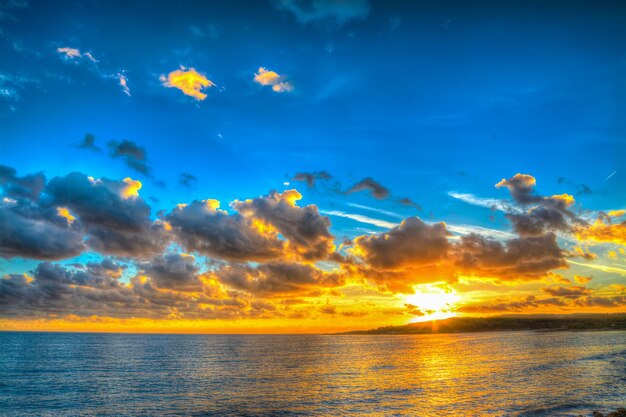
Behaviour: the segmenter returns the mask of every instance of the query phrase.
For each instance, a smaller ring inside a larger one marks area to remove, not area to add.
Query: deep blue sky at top
[[[272,1],[173,2],[155,1],[32,1],[25,7],[4,7],[0,35],[2,87],[16,93],[0,97],[0,162],[15,167],[20,175],[43,170],[49,178],[75,171],[117,179],[130,176],[145,183],[141,195],[159,199],[153,207],[169,209],[177,202],[214,197],[225,202],[284,188],[283,183],[298,171],[329,171],[344,189],[364,177],[372,177],[389,187],[397,197],[409,197],[425,207],[421,217],[487,224],[487,213],[447,196],[450,190],[488,197],[505,197],[507,193],[492,186],[500,179],[521,172],[536,176],[542,193],[575,193],[583,183],[594,192],[576,197],[588,209],[622,208],[626,191],[626,102],[626,4],[622,2],[425,2],[370,2],[367,17],[343,20],[319,19],[304,23]],[[147,178],[108,156],[75,148],[87,132],[95,134],[97,144],[105,149],[107,141],[128,139],[145,146],[155,179]],[[208,98],[199,103],[177,90],[163,87],[158,77],[182,66],[195,68],[219,86],[208,90]],[[366,195],[340,196],[291,182],[305,194],[305,200],[328,210],[349,200],[407,214],[418,214],[411,208],[393,206],[393,201],[379,202]],[[287,75],[296,89],[280,95],[251,81],[259,66]],[[92,53],[99,65],[67,63],[55,50],[62,46]],[[132,95],[127,97],[109,74],[124,71]],[[199,177],[192,190],[176,184],[182,171]]]

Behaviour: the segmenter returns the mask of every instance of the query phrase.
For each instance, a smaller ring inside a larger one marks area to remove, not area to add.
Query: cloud
[[[301,181],[305,182],[309,188],[314,188],[316,181],[321,180],[326,181],[331,179],[332,177],[330,174],[324,171],[320,171],[318,172],[301,172],[297,173],[293,176],[292,181]]]
[[[150,220],[150,207],[138,196],[138,191],[141,187],[141,182],[127,178],[123,181],[116,181],[105,179],[93,179],[81,173],[71,173],[64,177],[57,177],[50,180],[45,189],[47,205],[67,208],[76,218],[86,236],[86,244],[93,249],[102,253],[122,256],[145,257],[162,251],[167,240],[161,225]]]
[[[357,192],[363,191],[367,191],[374,197],[379,200],[387,198],[390,194],[389,189],[383,186],[379,183],[370,177],[368,177],[358,182],[348,189],[345,193],[350,194]]]
[[[183,187],[187,188],[191,188],[194,187],[197,182],[197,177],[194,175],[187,173],[181,173],[179,176],[179,184]]]
[[[128,85],[128,78],[123,74],[119,73],[116,75],[120,86],[122,87],[122,91],[128,96],[130,97],[131,95],[130,89]]]
[[[110,141],[108,144],[110,152],[110,156],[114,158],[123,158],[129,167],[145,175],[149,175],[151,170],[151,169],[147,162],[147,154],[146,149],[131,140],[124,140],[120,141]]]
[[[537,236],[549,231],[555,231],[570,232],[573,224],[585,224],[584,220],[573,213],[570,209],[575,203],[574,197],[568,194],[564,194],[548,196],[542,196],[535,193],[534,188],[536,184],[535,178],[530,175],[518,173],[508,180],[504,179],[496,184],[496,188],[507,187],[515,202],[529,208],[507,213],[507,217],[511,222],[516,232],[523,236]]]
[[[367,17],[369,13],[369,4],[367,0],[307,0],[303,1],[299,0],[278,0],[274,2],[278,9],[287,11],[293,14],[300,23],[305,24],[322,21],[326,21],[338,25],[342,25],[351,20],[361,20]]]
[[[585,287],[581,286],[576,286],[562,287],[558,287],[552,287],[542,288],[542,291],[546,292],[549,295],[574,299],[587,295],[591,295],[591,291]]]
[[[496,188],[500,188],[504,187],[508,188],[515,201],[521,204],[526,204],[536,202],[540,200],[540,197],[535,196],[532,194],[536,183],[536,179],[530,175],[518,173],[509,179],[503,179],[496,184]]]
[[[453,191],[447,192],[450,197],[460,200],[469,204],[487,208],[494,209],[505,212],[513,211],[514,212],[521,212],[521,210],[514,207],[504,201],[498,199],[492,198],[488,198],[478,197],[472,194],[466,193],[460,193]]]
[[[44,260],[57,260],[77,256],[86,248],[83,242],[83,234],[53,210],[40,208],[29,201],[0,201],[0,258],[24,258]]]
[[[210,200],[194,201],[188,204],[180,204],[165,217],[166,221],[170,224],[177,239],[188,251],[193,251],[219,259],[235,261],[263,261],[280,257],[284,251],[284,242],[279,239],[277,235],[270,230],[265,230],[257,225],[252,218],[243,216],[237,213],[232,215],[220,209],[218,200]]]
[[[206,99],[207,95],[200,90],[207,88],[215,87],[216,85],[203,74],[198,72],[193,68],[186,68],[181,65],[180,69],[170,72],[167,76],[163,75],[160,76],[160,80],[165,87],[176,88],[183,92],[183,93],[200,101]]]
[[[15,169],[5,165],[0,165],[0,186],[5,196],[17,198],[25,197],[33,200],[37,200],[45,184],[45,177],[43,173],[31,174],[23,176],[17,176],[17,172]]]
[[[611,215],[600,215],[594,223],[587,225],[580,225],[574,228],[574,232],[577,238],[582,241],[592,241],[604,243],[607,242],[622,245],[626,245],[626,221],[614,223]],[[615,211],[618,215],[621,211]]]
[[[273,91],[278,93],[289,92],[293,91],[294,87],[290,82],[286,81],[286,77],[275,72],[262,67],[260,67],[257,73],[255,73],[253,80],[257,83],[263,86],[271,86]]]
[[[86,52],[84,53],[79,50],[80,49],[68,47],[61,47],[56,50],[64,59],[69,60],[86,59],[94,63],[100,62],[94,58],[91,52]]]
[[[449,246],[448,233],[443,223],[428,225],[416,217],[410,217],[388,232],[370,236],[361,236],[355,239],[351,253],[361,258],[368,264],[376,268],[395,268],[407,266],[418,266],[436,263],[447,255]]]
[[[330,288],[344,284],[341,274],[325,272],[311,265],[299,263],[275,262],[265,264],[261,264],[255,268],[244,265],[229,265],[219,270],[215,274],[221,282],[232,288],[244,291],[261,296],[275,296],[296,295],[300,296],[316,292],[321,288]]]
[[[191,255],[179,253],[172,253],[157,256],[149,262],[139,264],[140,274],[149,276],[157,287],[165,289],[184,291],[198,291],[202,289],[202,283],[199,276],[200,268],[196,265],[195,258]]]
[[[15,110],[14,104],[21,101],[22,97],[21,93],[32,86],[40,86],[41,84],[39,80],[30,76],[20,75],[13,75],[5,73],[0,73],[0,98],[8,102],[10,110]]]
[[[502,242],[487,238],[474,233],[462,236],[456,240],[449,240],[450,233],[444,223],[429,225],[415,217],[410,217],[389,231],[375,235],[357,237],[348,252],[359,261],[350,266],[352,273],[374,282],[394,292],[410,292],[413,285],[421,282],[456,281],[458,275],[473,276],[481,279],[501,281],[530,280],[541,280],[551,270],[567,267],[564,253],[559,246],[553,233],[537,236],[513,238]]]
[[[78,148],[81,149],[92,150],[98,152],[102,152],[102,149],[95,145],[95,141],[96,139],[94,135],[90,133],[86,133],[82,141],[78,144]]]
[[[234,209],[246,216],[255,218],[274,227],[278,233],[288,240],[292,250],[293,250],[306,259],[323,259],[330,255],[335,249],[332,236],[329,231],[330,221],[327,217],[321,216],[316,206],[312,205],[300,207],[296,204],[302,197],[299,192],[294,189],[281,192],[271,192],[268,196],[242,201],[235,201],[232,205]]]
[[[347,218],[357,221],[362,223],[369,224],[383,228],[392,228],[398,225],[398,223],[377,219],[362,215],[357,214],[347,213],[343,211],[335,210],[320,210],[322,214],[340,217]]]
[[[420,205],[409,198],[405,197],[406,198],[400,198],[398,201],[399,204],[416,208],[418,211],[422,211],[422,207]]]

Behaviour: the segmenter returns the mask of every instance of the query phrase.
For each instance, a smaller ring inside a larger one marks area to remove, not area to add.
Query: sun
[[[416,307],[422,315],[418,315],[410,321],[415,322],[437,320],[443,319],[455,316],[455,307],[460,298],[456,292],[452,290],[447,291],[439,287],[432,285],[421,285],[414,287],[414,293],[404,297],[404,302]]]

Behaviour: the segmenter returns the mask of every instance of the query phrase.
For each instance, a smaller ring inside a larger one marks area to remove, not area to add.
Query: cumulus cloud
[[[290,82],[286,81],[286,77],[275,72],[262,67],[260,67],[258,71],[254,75],[253,81],[263,86],[271,86],[272,90],[278,93],[289,92],[293,91],[294,87]]]
[[[217,86],[213,82],[206,77],[206,75],[197,71],[193,68],[186,68],[181,65],[180,69],[172,71],[167,75],[161,75],[160,80],[165,87],[173,88],[177,88],[186,95],[194,98],[200,101],[206,99],[207,95],[201,91],[206,88],[209,88]]]
[[[18,176],[17,172],[14,168],[0,164],[0,186],[5,196],[17,198],[25,197],[36,201],[44,187],[46,179],[43,173],[31,174],[23,176]]]
[[[536,179],[530,175],[519,173],[509,179],[504,179],[496,184],[496,188],[506,187],[516,203],[527,209],[523,210],[510,211],[507,215],[517,233],[524,236],[537,236],[549,231],[556,231],[567,232],[571,230],[573,224],[585,224],[584,220],[575,215],[570,209],[575,203],[574,197],[568,194],[545,196],[538,195],[535,191]]]
[[[282,193],[272,192],[267,196],[243,201],[237,201],[233,202],[233,208],[245,216],[254,218],[273,227],[288,241],[290,249],[307,259],[324,259],[334,251],[333,236],[329,233],[330,221],[327,217],[320,215],[317,207],[313,205],[301,207],[296,204],[302,197],[297,190],[287,190]]]
[[[174,290],[185,291],[199,291],[202,287],[202,283],[199,277],[200,268],[196,264],[194,256],[181,253],[173,253],[157,256],[150,261],[139,265],[142,275],[149,276],[157,287]]]
[[[405,220],[399,225],[386,232],[375,235],[357,237],[348,252],[359,261],[349,266],[353,273],[375,282],[392,291],[410,292],[413,284],[424,282],[446,281],[455,282],[459,274],[500,281],[531,280],[541,280],[551,270],[567,267],[564,253],[559,246],[555,234],[549,233],[544,235],[513,238],[501,242],[472,233],[453,241],[449,240],[450,234],[445,224],[441,223],[429,225],[415,217]]]
[[[216,258],[234,261],[261,261],[280,257],[284,250],[284,242],[279,239],[276,233],[256,223],[253,218],[247,217],[237,213],[231,214],[219,209],[220,203],[216,200],[204,200],[200,201],[194,201],[188,204],[180,204],[165,217],[166,221],[170,224],[177,239],[188,251],[193,251]]]
[[[361,20],[367,17],[369,13],[369,4],[367,0],[307,0],[303,1],[299,0],[276,0],[275,3],[278,9],[287,11],[293,14],[300,23],[304,24],[322,21],[328,21],[334,24],[341,25],[351,20]]]
[[[79,255],[85,248],[83,241],[83,234],[69,223],[66,219],[59,216],[55,210],[40,208],[34,204],[27,201],[5,201],[0,202],[0,258],[26,258],[44,260],[54,260],[67,258]]]
[[[350,194],[357,192],[363,191],[367,191],[375,198],[380,200],[389,197],[390,193],[389,189],[385,187],[370,177],[368,177],[358,182],[348,189],[345,193]]]
[[[230,287],[261,296],[307,295],[307,293],[315,293],[321,288],[335,287],[344,284],[342,274],[325,272],[311,265],[299,263],[271,262],[262,264],[254,268],[246,265],[236,264],[226,266],[215,273],[219,280]]]
[[[86,243],[93,249],[103,253],[124,256],[144,257],[162,251],[166,241],[161,225],[150,220],[150,207],[137,194],[142,183],[128,178],[123,181],[116,181],[105,179],[93,179],[81,173],[71,173],[64,177],[57,177],[50,180],[45,189],[47,206],[64,207],[78,219],[78,223],[86,235]]]

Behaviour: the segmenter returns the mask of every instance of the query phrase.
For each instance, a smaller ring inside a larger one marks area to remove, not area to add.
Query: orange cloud
[[[293,91],[294,87],[290,82],[285,81],[285,76],[279,74],[275,72],[262,67],[260,67],[258,71],[254,76],[254,81],[259,84],[265,86],[271,86],[273,91],[280,93]]]
[[[203,74],[198,72],[193,68],[185,69],[187,68],[181,66],[179,70],[172,71],[167,76],[161,75],[160,79],[164,86],[181,90],[184,94],[192,97],[198,100],[203,100],[208,96],[200,90],[206,88],[215,87],[216,85]]]
[[[132,179],[128,177],[123,179],[123,181],[126,185],[120,192],[121,197],[125,199],[138,196],[138,190],[142,188],[142,184],[140,181]]]
[[[622,245],[626,245],[626,221],[615,224],[611,223],[610,218],[600,218],[590,225],[578,227],[575,229],[576,237],[580,240],[589,240],[599,242],[615,243]]]

